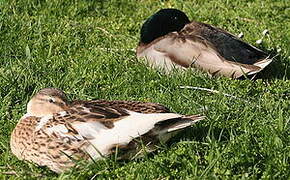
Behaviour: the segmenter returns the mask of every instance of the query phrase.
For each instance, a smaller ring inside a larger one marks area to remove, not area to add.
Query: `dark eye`
[[[52,98],[50,98],[47,100],[51,103],[54,103],[56,101]]]

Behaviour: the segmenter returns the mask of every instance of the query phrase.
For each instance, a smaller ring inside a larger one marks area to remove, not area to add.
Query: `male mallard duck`
[[[198,115],[194,115],[186,116],[170,112],[167,108],[159,104],[131,101],[107,101],[103,100],[89,101],[80,101],[68,102],[66,96],[61,90],[53,88],[46,88],[39,91],[29,102],[27,106],[27,112],[19,121],[12,133],[10,145],[13,153],[20,159],[30,161],[42,166],[47,166],[52,170],[59,173],[74,165],[74,160],[83,159],[98,159],[111,154],[117,149],[124,151],[124,156],[120,158],[128,158],[131,154],[135,155],[143,149],[138,145],[140,141],[150,150],[154,149],[154,144],[161,141],[166,142],[176,132],[192,125],[205,117]]]
[[[203,71],[207,72],[212,75],[221,75],[233,78],[238,78],[244,75],[252,75],[257,73],[266,67],[272,61],[267,54],[257,48],[242,41],[233,35],[226,31],[207,24],[194,21],[190,22],[186,14],[179,10],[175,9],[162,9],[147,19],[141,29],[141,37],[137,49],[137,57],[144,57],[152,67],[163,69],[169,73],[174,67],[181,68],[185,68],[194,67]]]

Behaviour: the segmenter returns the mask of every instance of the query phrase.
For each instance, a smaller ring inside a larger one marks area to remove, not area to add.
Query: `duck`
[[[151,67],[163,70],[167,73],[171,72],[175,69],[187,69],[192,67],[201,71],[207,73],[211,76],[223,76],[234,79],[242,77],[254,76],[272,62],[272,59],[268,54],[257,48],[245,42],[228,32],[224,30],[205,23],[194,21],[190,21],[185,13],[177,9],[167,8],[169,9],[162,9],[151,16],[143,23],[140,33],[140,40],[136,49],[136,54],[138,59],[144,59]]]
[[[40,166],[45,166],[57,173],[61,173],[75,166],[78,160],[91,161],[102,159],[116,152],[121,152],[119,159],[131,159],[145,152],[155,151],[157,143],[164,143],[180,131],[189,127],[206,117],[198,114],[194,115],[183,115],[171,112],[165,106],[155,103],[132,101],[115,100],[111,101],[105,100],[92,100],[88,101],[82,100],[68,101],[66,94],[62,90],[55,88],[44,88],[37,92],[30,100],[27,105],[27,110],[26,114],[22,116],[11,134],[10,145],[12,153],[19,159],[34,163]]]

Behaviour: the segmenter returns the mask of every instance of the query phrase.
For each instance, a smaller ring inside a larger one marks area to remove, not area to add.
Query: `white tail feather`
[[[263,69],[270,64],[273,60],[274,59],[268,59],[268,57],[266,58],[265,59],[254,64],[256,66],[261,67],[259,68]]]
[[[203,120],[205,117],[206,116],[198,116],[193,119],[195,120],[190,120],[184,121],[184,120],[182,121],[181,119],[180,123],[179,123],[176,125],[172,127],[171,127],[168,129],[167,130],[168,133],[181,129],[183,129],[196,123],[199,121]]]
[[[257,73],[261,71],[262,70],[272,62],[272,59],[268,59],[268,56],[267,58],[258,62],[254,64],[252,64],[260,68],[259,70],[249,72],[248,75],[252,75]]]

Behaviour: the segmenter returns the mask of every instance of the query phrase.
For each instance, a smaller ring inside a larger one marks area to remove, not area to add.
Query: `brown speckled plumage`
[[[11,135],[11,147],[13,154],[17,156],[20,159],[29,161],[34,162],[41,166],[48,166],[52,170],[56,172],[61,172],[65,169],[73,166],[74,164],[73,159],[87,159],[89,158],[85,152],[80,149],[87,144],[84,142],[79,141],[76,139],[70,139],[67,142],[65,139],[58,137],[58,135],[52,133],[50,135],[45,132],[45,129],[48,128],[54,124],[57,124],[57,122],[62,123],[56,119],[51,119],[44,128],[37,131],[35,130],[36,124],[40,122],[40,118],[36,117],[29,117],[21,119],[13,131]]]
[[[35,95],[28,104],[27,109],[27,114],[22,117],[11,134],[11,139],[10,143],[12,152],[20,159],[30,161],[42,166],[46,166],[55,172],[60,173],[75,165],[75,160],[83,160],[98,159],[111,154],[117,149],[121,150],[120,158],[125,158],[132,157],[142,149],[138,142],[143,141],[148,149],[153,150],[157,142],[168,140],[172,134],[171,132],[187,127],[204,118],[205,117],[197,115],[193,116],[184,116],[169,112],[167,108],[159,104],[130,101],[108,101],[104,100],[84,101],[76,101],[69,103],[64,95],[60,97],[63,92],[58,89],[46,88]]]

